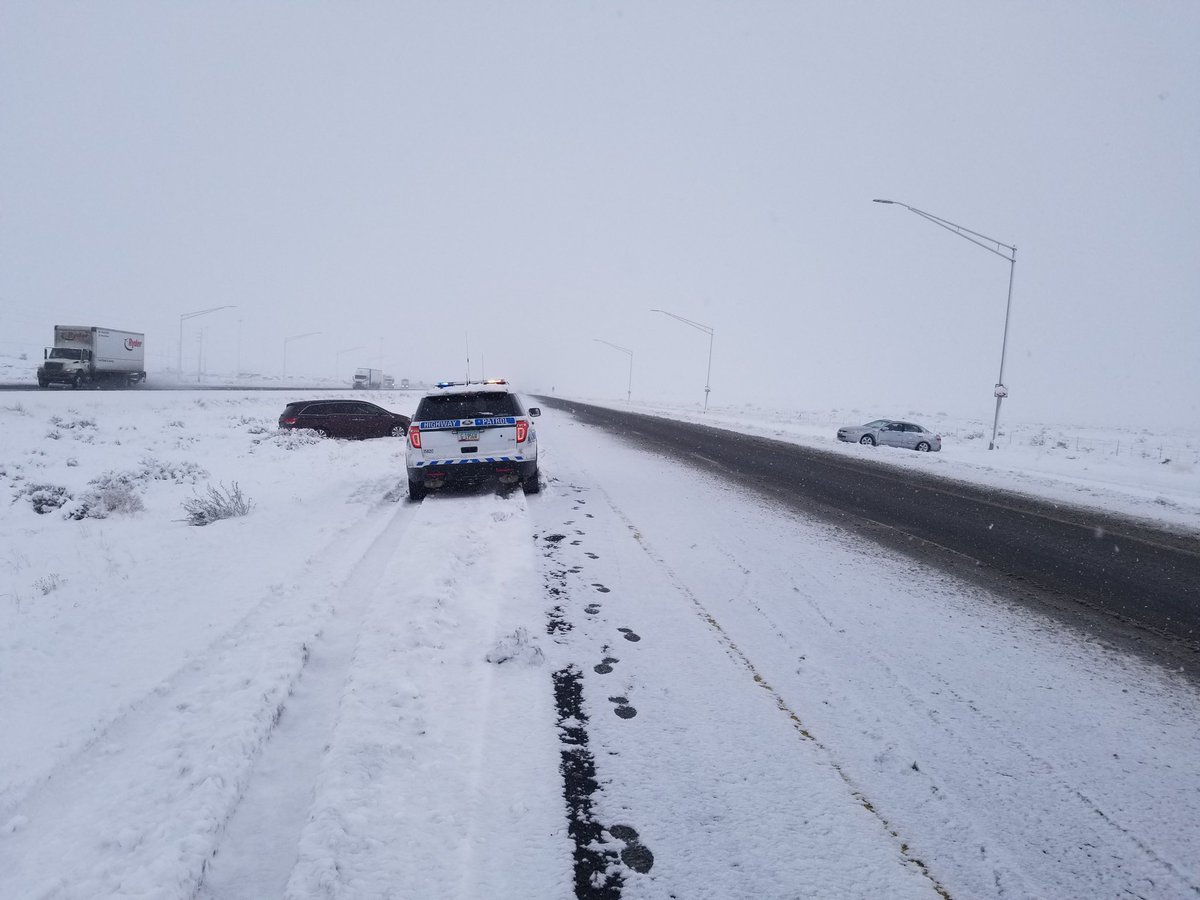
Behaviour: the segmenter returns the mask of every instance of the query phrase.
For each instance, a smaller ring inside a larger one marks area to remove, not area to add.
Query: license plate
[[[479,431],[458,431],[457,435],[459,442],[475,442],[479,440]]]

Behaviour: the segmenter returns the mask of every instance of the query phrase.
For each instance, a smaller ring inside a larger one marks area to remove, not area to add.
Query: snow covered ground
[[[1190,683],[890,553],[631,448],[558,412],[539,419],[545,485],[539,495],[458,494],[406,502],[401,443],[325,441],[274,430],[290,392],[48,392],[0,394],[0,897],[477,898],[1116,897],[1193,897],[1200,892],[1200,692]],[[697,419],[1128,513],[1200,531],[1198,435],[1012,426],[990,454],[983,425],[912,416],[947,438],[941,455],[837,445],[835,425],[878,415],[717,408]],[[248,514],[194,526],[188,513],[211,489],[248,501]],[[416,395],[380,391],[369,398],[411,414]],[[687,409],[638,409],[689,418]]]

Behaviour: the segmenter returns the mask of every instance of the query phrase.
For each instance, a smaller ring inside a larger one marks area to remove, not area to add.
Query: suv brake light
[[[409,430],[409,440],[412,447],[416,449],[421,449],[421,437],[419,425],[411,424]]]
[[[297,417],[290,417],[288,418],[283,418],[281,421],[281,425],[285,425],[290,426],[295,425],[297,421]]]
[[[516,439],[517,443],[521,443],[525,441],[527,437],[529,424],[526,420],[518,420],[516,424]]]

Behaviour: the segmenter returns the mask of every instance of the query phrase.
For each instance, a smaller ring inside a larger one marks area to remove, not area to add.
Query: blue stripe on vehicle
[[[508,462],[519,462],[526,461],[523,456],[506,457],[470,458],[471,457],[440,460],[416,461],[413,466],[417,468],[435,466]]]

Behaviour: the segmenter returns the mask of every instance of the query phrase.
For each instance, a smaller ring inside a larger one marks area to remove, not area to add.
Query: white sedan
[[[855,442],[866,445],[883,445],[900,447],[924,452],[939,451],[942,445],[941,436],[932,432],[917,424],[893,420],[879,419],[860,426],[845,426],[839,429],[837,435],[839,441]]]

